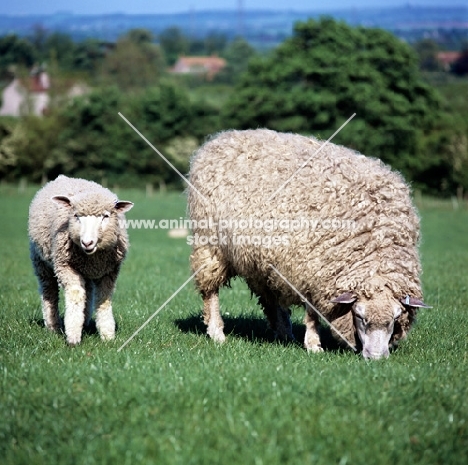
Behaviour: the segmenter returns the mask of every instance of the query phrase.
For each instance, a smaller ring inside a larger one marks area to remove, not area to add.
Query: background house
[[[170,71],[176,74],[191,74],[204,75],[207,80],[212,80],[214,76],[222,70],[227,65],[226,60],[217,56],[181,56],[177,61]]]
[[[437,53],[437,59],[442,66],[445,71],[449,71],[453,63],[454,63],[461,57],[461,53],[456,51],[442,51]]]
[[[38,68],[34,68],[26,78],[15,77],[11,83],[5,87],[2,93],[2,105],[0,109],[0,116],[8,116],[33,115],[42,116],[47,110],[50,104],[50,79],[47,73],[42,69]],[[67,97],[72,97],[82,95],[88,91],[84,86],[75,83],[70,85],[66,93]]]

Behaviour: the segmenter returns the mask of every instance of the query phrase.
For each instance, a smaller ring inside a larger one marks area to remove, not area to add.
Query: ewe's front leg
[[[106,276],[95,282],[95,302],[96,322],[96,326],[102,340],[112,340],[115,336],[115,322],[112,309],[112,296],[115,286],[116,276]]]
[[[312,308],[306,303],[306,311],[304,321],[306,328],[304,343],[305,348],[310,352],[322,352],[323,350],[321,346],[320,338],[317,329],[319,321],[318,316]]]

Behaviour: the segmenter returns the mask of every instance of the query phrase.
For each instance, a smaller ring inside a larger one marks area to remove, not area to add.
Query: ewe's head
[[[124,213],[130,210],[133,206],[133,202],[121,201],[99,193],[91,193],[79,194],[75,196],[56,196],[51,199],[61,207],[67,209],[69,219],[68,224],[68,228],[71,240],[83,250],[87,255],[91,255],[98,250],[113,247],[116,243],[120,229],[119,220]]]
[[[348,292],[344,293],[331,301],[336,304],[351,305],[355,328],[362,347],[362,354],[365,358],[376,359],[389,356],[389,348],[393,335],[402,331],[402,327],[399,323],[400,318],[408,320],[408,313],[413,314],[418,307],[430,308],[420,300],[409,296],[399,300],[395,298],[389,289],[384,289],[373,294],[372,298],[358,297],[352,293]]]

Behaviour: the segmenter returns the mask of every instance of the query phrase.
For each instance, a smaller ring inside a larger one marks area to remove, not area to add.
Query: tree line
[[[133,186],[147,183],[180,186],[178,175],[118,116],[120,112],[183,173],[188,172],[189,156],[208,135],[227,128],[241,129],[262,127],[314,135],[326,139],[355,112],[355,117],[336,137],[334,141],[383,160],[402,172],[415,187],[427,193],[447,195],[468,187],[468,103],[454,105],[455,98],[448,92],[442,93],[424,78],[421,71],[435,52],[425,41],[412,48],[384,30],[350,26],[330,18],[296,23],[291,36],[273,50],[261,54],[240,38],[230,41],[218,34],[195,40],[187,37],[177,28],[166,29],[157,39],[145,29],[130,30],[113,44],[90,40],[77,44],[61,33],[47,34],[39,28],[30,39],[9,35],[0,39],[0,79],[5,84],[12,73],[45,61],[52,84],[71,79],[85,79],[91,90],[86,95],[67,101],[58,98],[44,117],[25,115],[18,119],[0,118],[0,177],[8,181],[25,178],[34,182],[53,178],[60,173],[107,181],[114,184]],[[179,55],[216,55],[226,58],[228,65],[211,83],[195,77],[179,78],[166,73]],[[453,71],[463,76],[463,52]],[[466,78],[455,79],[453,85],[466,90]]]

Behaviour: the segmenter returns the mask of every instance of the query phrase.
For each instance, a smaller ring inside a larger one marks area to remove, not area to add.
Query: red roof
[[[438,61],[445,65],[450,65],[456,61],[460,58],[461,54],[460,52],[452,51],[445,51],[443,52],[438,52],[437,57]]]
[[[27,79],[20,79],[21,84],[31,92],[35,93],[46,92],[49,90],[50,86],[49,79],[48,75],[44,72],[35,73],[30,75]]]
[[[177,61],[171,70],[174,73],[179,73],[206,74],[209,80],[226,66],[226,60],[216,56],[182,56]]]

